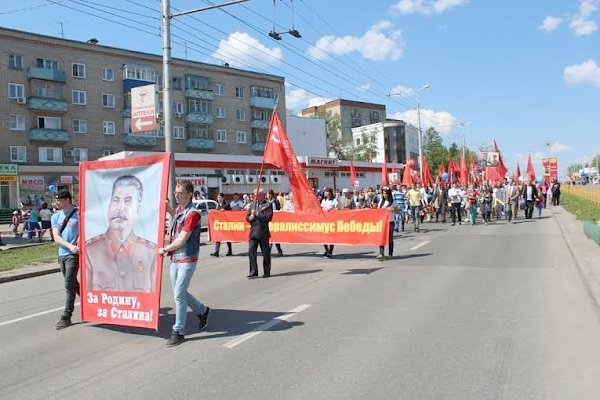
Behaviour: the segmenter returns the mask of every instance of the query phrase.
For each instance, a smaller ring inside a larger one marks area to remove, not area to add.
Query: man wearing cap
[[[137,236],[133,230],[133,226],[142,205],[143,187],[139,179],[132,175],[124,175],[115,180],[108,209],[108,220],[109,226],[107,231],[86,241],[86,273],[88,290],[151,292],[154,287],[157,251],[156,244]]]
[[[354,209],[355,207],[355,203],[353,197],[353,193],[348,190],[350,189],[344,188],[342,191],[342,195],[339,201],[338,200],[339,208],[340,209]]]

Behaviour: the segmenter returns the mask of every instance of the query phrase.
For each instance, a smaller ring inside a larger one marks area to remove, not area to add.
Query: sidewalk
[[[57,261],[52,263],[29,266],[6,271],[0,271],[0,284],[3,283],[52,273],[61,272]],[[15,238],[7,224],[0,224],[0,232],[3,232],[2,236],[2,241],[6,244],[0,247],[0,252],[16,248],[24,248],[51,243],[49,233],[46,234],[41,243],[35,239],[32,243],[27,237],[27,233],[21,238]],[[203,231],[200,238],[201,242],[201,246],[212,245],[208,240],[208,231]],[[4,232],[10,232],[10,234],[5,234]]]

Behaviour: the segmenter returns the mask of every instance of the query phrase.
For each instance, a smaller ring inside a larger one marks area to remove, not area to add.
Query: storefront
[[[0,164],[0,209],[14,209],[18,207],[18,182],[19,166],[16,164]]]

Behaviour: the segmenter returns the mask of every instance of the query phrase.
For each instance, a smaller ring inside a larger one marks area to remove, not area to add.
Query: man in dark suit
[[[257,256],[257,249],[259,245],[263,256],[263,278],[267,278],[270,276],[271,262],[271,255],[269,241],[270,236],[269,225],[273,215],[273,211],[272,204],[265,200],[265,194],[262,190],[255,193],[255,201],[250,206],[246,219],[250,223],[249,248],[248,254],[249,254],[250,271],[247,277],[251,279],[258,277]]]
[[[217,197],[217,210],[228,211],[232,209],[229,203],[226,202],[223,193],[219,193]],[[221,242],[215,242],[214,252],[209,255],[215,257],[219,257]],[[226,242],[227,246],[227,251],[226,256],[232,256],[232,246],[231,242]]]
[[[534,202],[538,195],[536,186],[533,180],[530,180],[528,184],[524,188],[522,195],[525,201],[525,219],[531,219],[533,214]]]

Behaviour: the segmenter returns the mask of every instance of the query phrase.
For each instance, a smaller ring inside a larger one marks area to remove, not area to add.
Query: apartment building
[[[315,116],[321,113],[325,113],[330,112],[335,115],[340,115],[341,121],[341,127],[343,138],[352,139],[352,128],[386,121],[386,106],[381,104],[370,103],[341,99],[336,99],[320,105],[307,108],[302,110],[302,116]]]
[[[0,139],[5,145],[0,154],[0,208],[15,208],[21,203],[38,203],[49,197],[48,188],[52,185],[58,188],[67,187],[77,193],[78,179],[78,163],[123,151],[140,152],[164,151],[164,134],[172,135],[172,152],[212,156],[220,154],[258,156],[263,152],[271,114],[276,105],[280,115],[285,115],[285,89],[283,77],[175,58],[171,65],[173,132],[165,133],[162,128],[145,134],[131,134],[130,90],[135,87],[156,83],[162,88],[162,56],[104,46],[93,40],[82,42],[0,28],[0,41],[3,50],[0,65]],[[223,172],[214,168],[210,176],[219,177]],[[162,118],[162,103],[159,108],[159,123]]]
[[[410,157],[410,153],[407,146],[410,135],[407,134],[410,124],[400,120],[389,120],[382,122],[352,128],[353,138],[354,145],[360,145],[364,135],[369,135],[374,134],[376,138],[377,148],[377,155],[370,161],[384,163],[385,162],[405,164]]]

